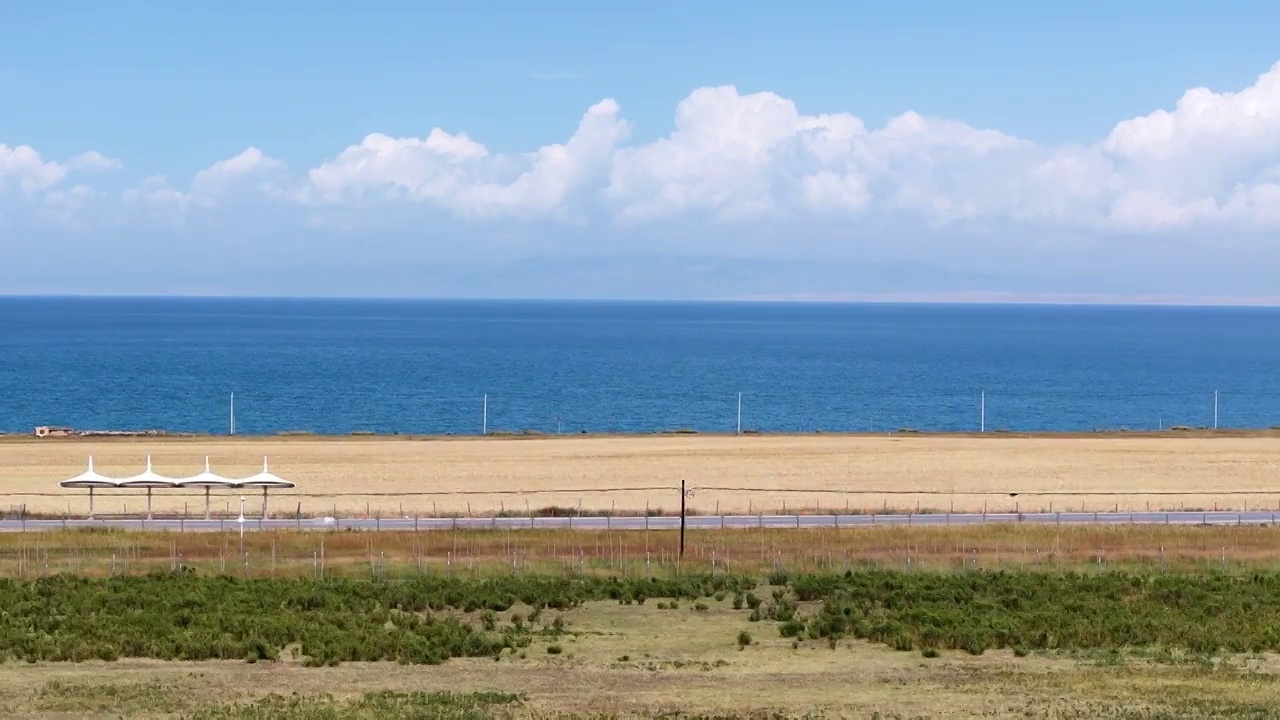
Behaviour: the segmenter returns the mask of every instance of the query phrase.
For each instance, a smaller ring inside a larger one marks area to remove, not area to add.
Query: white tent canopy
[[[104,476],[95,471],[93,457],[89,456],[87,470],[79,475],[69,479],[61,481],[59,485],[65,488],[112,488],[119,487],[120,480]]]
[[[264,455],[262,471],[254,475],[238,481],[240,486],[246,488],[261,488],[263,492],[263,505],[262,509],[263,517],[267,518],[267,494],[269,489],[285,489],[294,488],[295,484],[281,478],[270,472],[267,459]]]
[[[205,488],[205,518],[210,518],[210,491],[214,488],[236,489],[245,488],[261,488],[263,492],[263,518],[267,515],[267,494],[270,489],[291,489],[297,485],[270,472],[266,456],[261,471],[246,478],[226,478],[211,472],[209,457],[205,458],[204,470],[194,476],[182,478],[171,478],[160,475],[154,471],[150,454],[148,454],[144,471],[131,477],[117,479],[102,475],[95,471],[93,457],[89,457],[88,469],[79,475],[59,482],[61,488],[89,489],[89,518],[93,517],[94,489],[147,489],[147,520],[152,518],[152,489]]]
[[[204,471],[192,477],[179,479],[175,482],[176,486],[181,488],[196,487],[203,487],[205,491],[205,518],[210,519],[210,493],[212,488],[220,488],[233,489],[241,487],[240,481],[223,477],[212,473],[208,457],[206,455]]]
[[[147,512],[146,516],[148,520],[152,519],[152,488],[172,488],[177,487],[175,480],[158,475],[153,471],[151,458],[148,454],[146,461],[146,467],[144,471],[137,475],[121,480],[119,486],[123,488],[145,488],[147,492]]]
[[[176,480],[161,476],[153,471],[151,458],[148,454],[146,461],[146,469],[137,475],[120,480],[119,485],[125,488],[170,488],[177,487]]]
[[[95,470],[93,457],[91,454],[88,459],[88,467],[86,471],[72,478],[62,481],[58,484],[64,488],[89,489],[89,508],[88,517],[93,518],[94,490],[100,488],[120,488],[120,480],[103,476]]]

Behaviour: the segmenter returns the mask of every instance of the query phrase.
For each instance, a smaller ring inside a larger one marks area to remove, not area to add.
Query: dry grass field
[[[273,493],[271,511],[282,514],[387,516],[516,513],[553,506],[603,512],[677,511],[681,479],[696,489],[689,506],[698,513],[788,513],[820,510],[979,511],[1202,509],[1280,509],[1280,436],[1264,433],[1250,436],[1138,437],[1121,435],[1060,437],[850,436],[679,436],[428,439],[361,437],[54,439],[7,438],[0,441],[0,506],[25,507],[30,513],[83,515],[87,505],[84,491],[61,491],[56,482],[81,472],[92,454],[101,473],[122,477],[140,472],[149,453],[158,473],[180,477],[198,473],[208,455],[216,473],[244,477],[258,470],[267,455],[274,472],[297,483],[297,490]],[[203,498],[198,492],[157,491],[156,511],[203,513]],[[98,513],[137,513],[144,507],[142,490],[98,494]],[[239,502],[235,493],[215,495],[215,509],[234,513]],[[259,496],[248,497],[247,509],[260,511]]]
[[[766,573],[776,567],[825,572],[871,567],[893,570],[931,570],[1022,569],[1090,572],[1119,569],[1158,572],[1238,572],[1273,571],[1280,568],[1280,529],[1263,526],[1102,525],[996,524],[956,526],[889,526],[852,528],[701,530],[687,534],[685,558],[678,561],[679,531],[456,530],[360,532],[275,530],[240,534],[230,522],[226,531],[191,533],[78,530],[0,534],[0,578],[29,579],[62,573],[93,577],[171,571],[180,566],[205,575],[228,574],[242,577],[407,578],[433,572],[488,575],[524,572],[617,574],[633,576],[673,571]]]

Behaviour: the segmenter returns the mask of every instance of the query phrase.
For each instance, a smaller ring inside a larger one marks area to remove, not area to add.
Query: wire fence
[[[1186,512],[1280,512],[1280,488],[1218,488],[1210,490],[1067,490],[1037,489],[1029,485],[1019,490],[933,490],[892,488],[764,487],[714,484],[690,485],[682,499],[679,485],[603,486],[498,490],[380,491],[358,490],[339,492],[278,491],[268,494],[210,493],[188,490],[97,490],[91,495],[85,490],[0,493],[0,519],[147,517],[181,519],[254,517],[279,518],[424,518],[655,517],[679,515],[682,509],[691,516],[754,515],[919,515],[993,513]]]
[[[36,532],[7,534],[0,538],[0,576],[27,579],[62,573],[96,576],[173,572],[250,577],[307,576],[316,578],[361,577],[384,581],[427,573],[472,574],[519,572],[658,574],[683,571],[718,572],[842,571],[859,568],[880,568],[907,571],[1012,569],[1098,571],[1121,568],[1171,572],[1188,570],[1243,571],[1280,567],[1280,547],[1275,526],[1219,525],[1188,531],[1177,526],[1035,526],[1014,524],[945,529],[927,526],[895,526],[868,533],[845,528],[786,529],[764,526],[726,531],[703,529],[684,538],[675,530],[623,531],[602,529],[577,532],[450,529],[412,533],[291,532],[287,530],[133,534]]]

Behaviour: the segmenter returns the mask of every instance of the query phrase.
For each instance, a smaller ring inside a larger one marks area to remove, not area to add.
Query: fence
[[[688,533],[683,558],[677,529],[613,530],[605,528],[568,533],[560,530],[468,529],[455,525],[418,533],[336,532],[297,533],[282,529],[243,533],[233,527],[221,532],[151,533],[64,533],[53,529],[0,535],[0,577],[31,578],[63,572],[100,576],[152,572],[191,572],[255,577],[289,575],[386,579],[430,572],[449,573],[540,572],[657,574],[680,570],[743,572],[820,570],[837,572],[858,567],[967,570],[1012,568],[1094,570],[1137,568],[1152,570],[1247,570],[1280,567],[1280,548],[1275,527],[1227,523],[1189,530],[1175,525],[1062,525],[1004,522],[989,525],[952,527],[895,525],[868,532],[846,527],[795,529],[763,525],[724,530],[711,527]]]
[[[685,500],[688,516],[770,516],[1006,514],[1220,512],[1280,512],[1280,491],[1223,488],[1209,491],[1090,490],[1086,491],[1025,490],[1017,492],[928,491],[916,489],[778,488],[713,485],[689,486]],[[271,492],[267,519],[322,518],[375,519],[446,518],[667,517],[679,515],[681,499],[679,486],[656,485],[614,488],[604,487],[498,491],[447,490],[378,492],[364,491],[317,493],[286,491]],[[80,519],[88,517],[88,491],[65,490],[45,493],[0,493],[0,519]],[[152,518],[197,520],[205,517],[205,494],[201,491],[162,491],[152,495]],[[139,518],[148,515],[145,490],[96,490],[94,518]],[[215,493],[210,518],[264,517],[261,496]]]

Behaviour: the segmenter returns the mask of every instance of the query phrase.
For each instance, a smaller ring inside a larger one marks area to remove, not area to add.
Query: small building
[[[50,426],[39,426],[34,429],[34,436],[38,438],[51,437],[67,437],[73,435],[75,431],[71,428]]]

